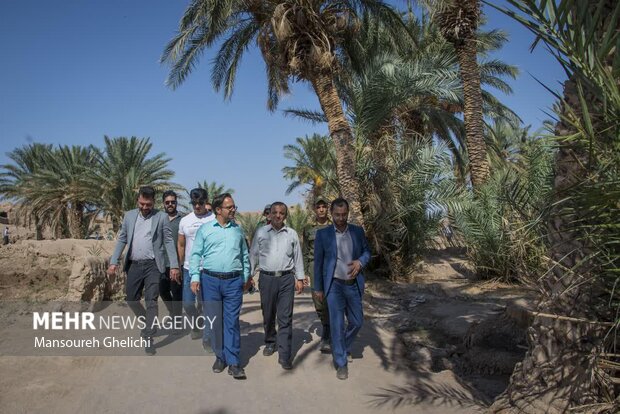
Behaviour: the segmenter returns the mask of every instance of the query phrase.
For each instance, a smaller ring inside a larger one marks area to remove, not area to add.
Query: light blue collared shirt
[[[229,272],[242,271],[246,282],[250,276],[250,264],[248,250],[243,230],[235,223],[231,221],[222,227],[217,220],[203,224],[199,229],[196,234],[191,253],[189,273],[190,273],[192,282],[200,281],[201,262],[202,268],[216,272]]]

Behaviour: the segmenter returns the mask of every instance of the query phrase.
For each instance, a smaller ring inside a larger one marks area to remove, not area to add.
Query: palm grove
[[[616,348],[620,296],[617,292],[618,264],[620,102],[618,58],[620,3],[609,0],[509,0],[504,12],[526,26],[554,53],[568,76],[547,133],[531,132],[492,92],[512,92],[506,80],[518,76],[515,66],[489,57],[509,40],[502,30],[484,31],[480,1],[420,1],[419,8],[400,12],[379,1],[334,1],[194,0],[181,18],[178,33],[163,50],[162,62],[170,65],[168,85],[178,88],[197,65],[202,51],[217,49],[210,72],[214,88],[230,98],[243,53],[255,45],[265,62],[268,109],[274,110],[292,82],[307,82],[317,95],[321,109],[287,107],[285,114],[316,123],[327,123],[329,134],[300,137],[283,149],[291,164],[282,170],[291,183],[287,192],[308,185],[308,199],[341,195],[350,200],[352,218],[366,227],[376,255],[377,272],[394,278],[405,274],[442,235],[465,248],[479,276],[522,283],[539,289],[541,300],[528,334],[529,348],[524,360],[516,366],[509,386],[492,405],[494,412],[562,412],[570,408],[613,412],[619,409]],[[164,154],[149,157],[150,143],[144,138],[105,138],[104,148],[31,145],[10,152],[11,163],[3,166],[0,188],[4,196],[18,202],[22,216],[39,232],[43,226],[52,226],[59,236],[84,237],[89,219],[103,211],[117,227],[123,211],[133,207],[135,190],[141,185],[176,189]],[[307,225],[307,214],[299,210],[294,219],[297,231]],[[245,217],[248,228],[256,227],[256,217]]]

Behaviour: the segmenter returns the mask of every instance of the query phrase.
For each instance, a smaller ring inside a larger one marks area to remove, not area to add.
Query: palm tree
[[[37,240],[42,240],[42,227],[41,218],[36,214],[34,214],[29,202],[24,198],[22,189],[36,172],[42,169],[46,168],[46,163],[49,159],[49,154],[52,150],[53,146],[49,144],[34,143],[14,150],[7,154],[8,158],[13,161],[13,164],[6,164],[1,166],[3,171],[0,174],[0,193],[5,197],[18,203],[18,210],[20,215],[26,218],[26,221],[34,223],[35,231],[35,236]]]
[[[489,166],[484,138],[483,115],[483,102],[481,88],[481,77],[477,59],[478,48],[477,35],[481,13],[480,0],[421,0],[427,7],[445,39],[453,45],[458,57],[460,72],[463,88],[464,112],[463,111],[471,179],[474,188],[483,184],[489,176]]]
[[[263,217],[261,213],[255,213],[247,212],[245,213],[238,213],[236,216],[236,220],[243,230],[249,245],[251,245],[252,241],[257,229],[263,224]]]
[[[135,208],[137,191],[140,186],[151,185],[159,192],[169,189],[182,191],[182,187],[171,182],[174,172],[168,168],[169,159],[162,153],[150,157],[149,154],[152,148],[149,138],[125,137],[111,138],[104,136],[105,147],[97,153],[97,167],[92,171],[91,178],[92,182],[101,192],[98,205],[112,221],[114,232],[118,231],[124,212],[131,209]]]
[[[284,157],[292,161],[295,165],[283,167],[282,171],[285,178],[292,181],[286,191],[287,195],[296,189],[303,185],[310,185],[310,190],[308,195],[308,199],[311,205],[318,196],[332,198],[340,193],[338,183],[336,176],[336,167],[335,152],[333,142],[327,137],[317,134],[313,134],[312,137],[300,137],[296,138],[297,145],[288,145],[284,146]]]
[[[555,131],[559,147],[556,159],[553,207],[548,225],[552,266],[539,281],[541,300],[528,333],[529,348],[523,361],[516,366],[507,389],[500,395],[491,408],[493,412],[561,412],[591,409],[596,412],[619,412],[616,344],[619,326],[620,295],[617,289],[620,280],[620,254],[618,231],[620,216],[620,161],[618,154],[620,131],[620,60],[618,55],[620,3],[612,0],[562,0],[550,2],[542,0],[507,0],[513,9],[503,11],[523,24],[548,46],[569,75],[569,80],[565,83]]]
[[[96,161],[97,151],[93,146],[84,147],[78,146],[60,146],[47,154],[49,160],[45,162],[45,168],[38,170],[22,188],[22,194],[30,203],[34,213],[47,218],[51,227],[74,238],[80,239],[85,237],[88,227],[85,221],[85,213],[95,211],[94,205],[98,202],[99,190],[93,186],[89,178],[89,173]],[[61,231],[66,222],[67,231]]]
[[[221,40],[221,46],[214,60],[212,72],[212,80],[216,90],[224,89],[224,94],[228,99],[232,93],[237,69],[242,56],[252,42],[256,42],[265,61],[268,81],[268,109],[275,110],[280,95],[289,91],[288,83],[291,78],[309,82],[318,97],[322,111],[327,119],[331,138],[335,142],[338,180],[343,194],[350,202],[352,219],[362,224],[359,181],[355,175],[355,165],[352,130],[345,116],[341,100],[334,83],[338,68],[338,51],[344,38],[354,34],[358,28],[361,13],[369,12],[397,24],[401,19],[392,9],[381,1],[320,1],[292,0],[271,1],[255,0],[194,0],[188,8],[180,22],[179,33],[168,43],[161,60],[170,63],[171,69],[167,82],[173,88],[179,86],[195,66],[201,53]]]
[[[224,184],[220,184],[214,181],[208,182],[204,179],[201,184],[201,182],[197,183],[198,188],[202,188],[207,190],[208,195],[211,200],[218,195],[226,193],[234,194],[234,190],[231,188],[227,188]]]

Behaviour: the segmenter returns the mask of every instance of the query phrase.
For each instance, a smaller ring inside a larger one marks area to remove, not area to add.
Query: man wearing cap
[[[328,203],[322,198],[317,198],[314,205],[315,218],[312,226],[306,229],[303,236],[303,249],[304,267],[308,274],[306,280],[309,280],[311,288],[314,288],[314,244],[317,230],[330,226],[332,223],[328,216]],[[320,352],[331,353],[330,338],[330,334],[329,311],[325,300],[319,300],[315,292],[312,290],[312,297],[315,309],[323,328],[321,336],[320,348]]]
[[[234,219],[237,208],[229,192],[216,196],[212,203],[216,218],[200,227],[196,234],[190,258],[191,289],[195,295],[200,291],[202,295],[203,304],[209,324],[213,323],[210,333],[211,344],[216,355],[216,360],[212,368],[213,372],[220,374],[228,364],[228,373],[236,379],[246,379],[245,370],[240,365],[240,330],[239,317],[243,299],[243,291],[247,289],[252,282],[250,278],[250,264],[247,247],[243,230],[235,223]]]
[[[303,267],[303,259],[299,239],[295,230],[290,228],[284,224],[288,211],[286,204],[280,202],[276,202],[271,205],[270,217],[271,223],[258,229],[252,241],[252,246],[250,250],[250,259],[253,271],[259,271],[259,287],[265,334],[265,347],[262,355],[269,356],[276,351],[276,343],[279,356],[278,361],[282,368],[288,370],[292,369],[292,321],[294,297],[294,293],[300,294],[303,290],[305,277]],[[276,319],[278,324],[278,328],[276,333]]]
[[[271,204],[267,204],[264,208],[263,212],[263,216],[261,220],[261,225],[269,225],[271,222],[270,213],[271,215]]]

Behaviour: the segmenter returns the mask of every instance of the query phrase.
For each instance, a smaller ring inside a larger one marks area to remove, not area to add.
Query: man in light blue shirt
[[[236,379],[245,379],[246,375],[239,362],[240,344],[240,331],[239,318],[244,290],[248,288],[250,283],[250,264],[247,245],[243,231],[233,220],[237,209],[230,194],[226,193],[216,196],[212,204],[217,219],[201,226],[196,234],[190,259],[191,290],[196,294],[201,291],[206,322],[211,325],[210,336],[212,346],[217,358],[213,366],[213,372],[220,373],[228,365],[228,373]]]

